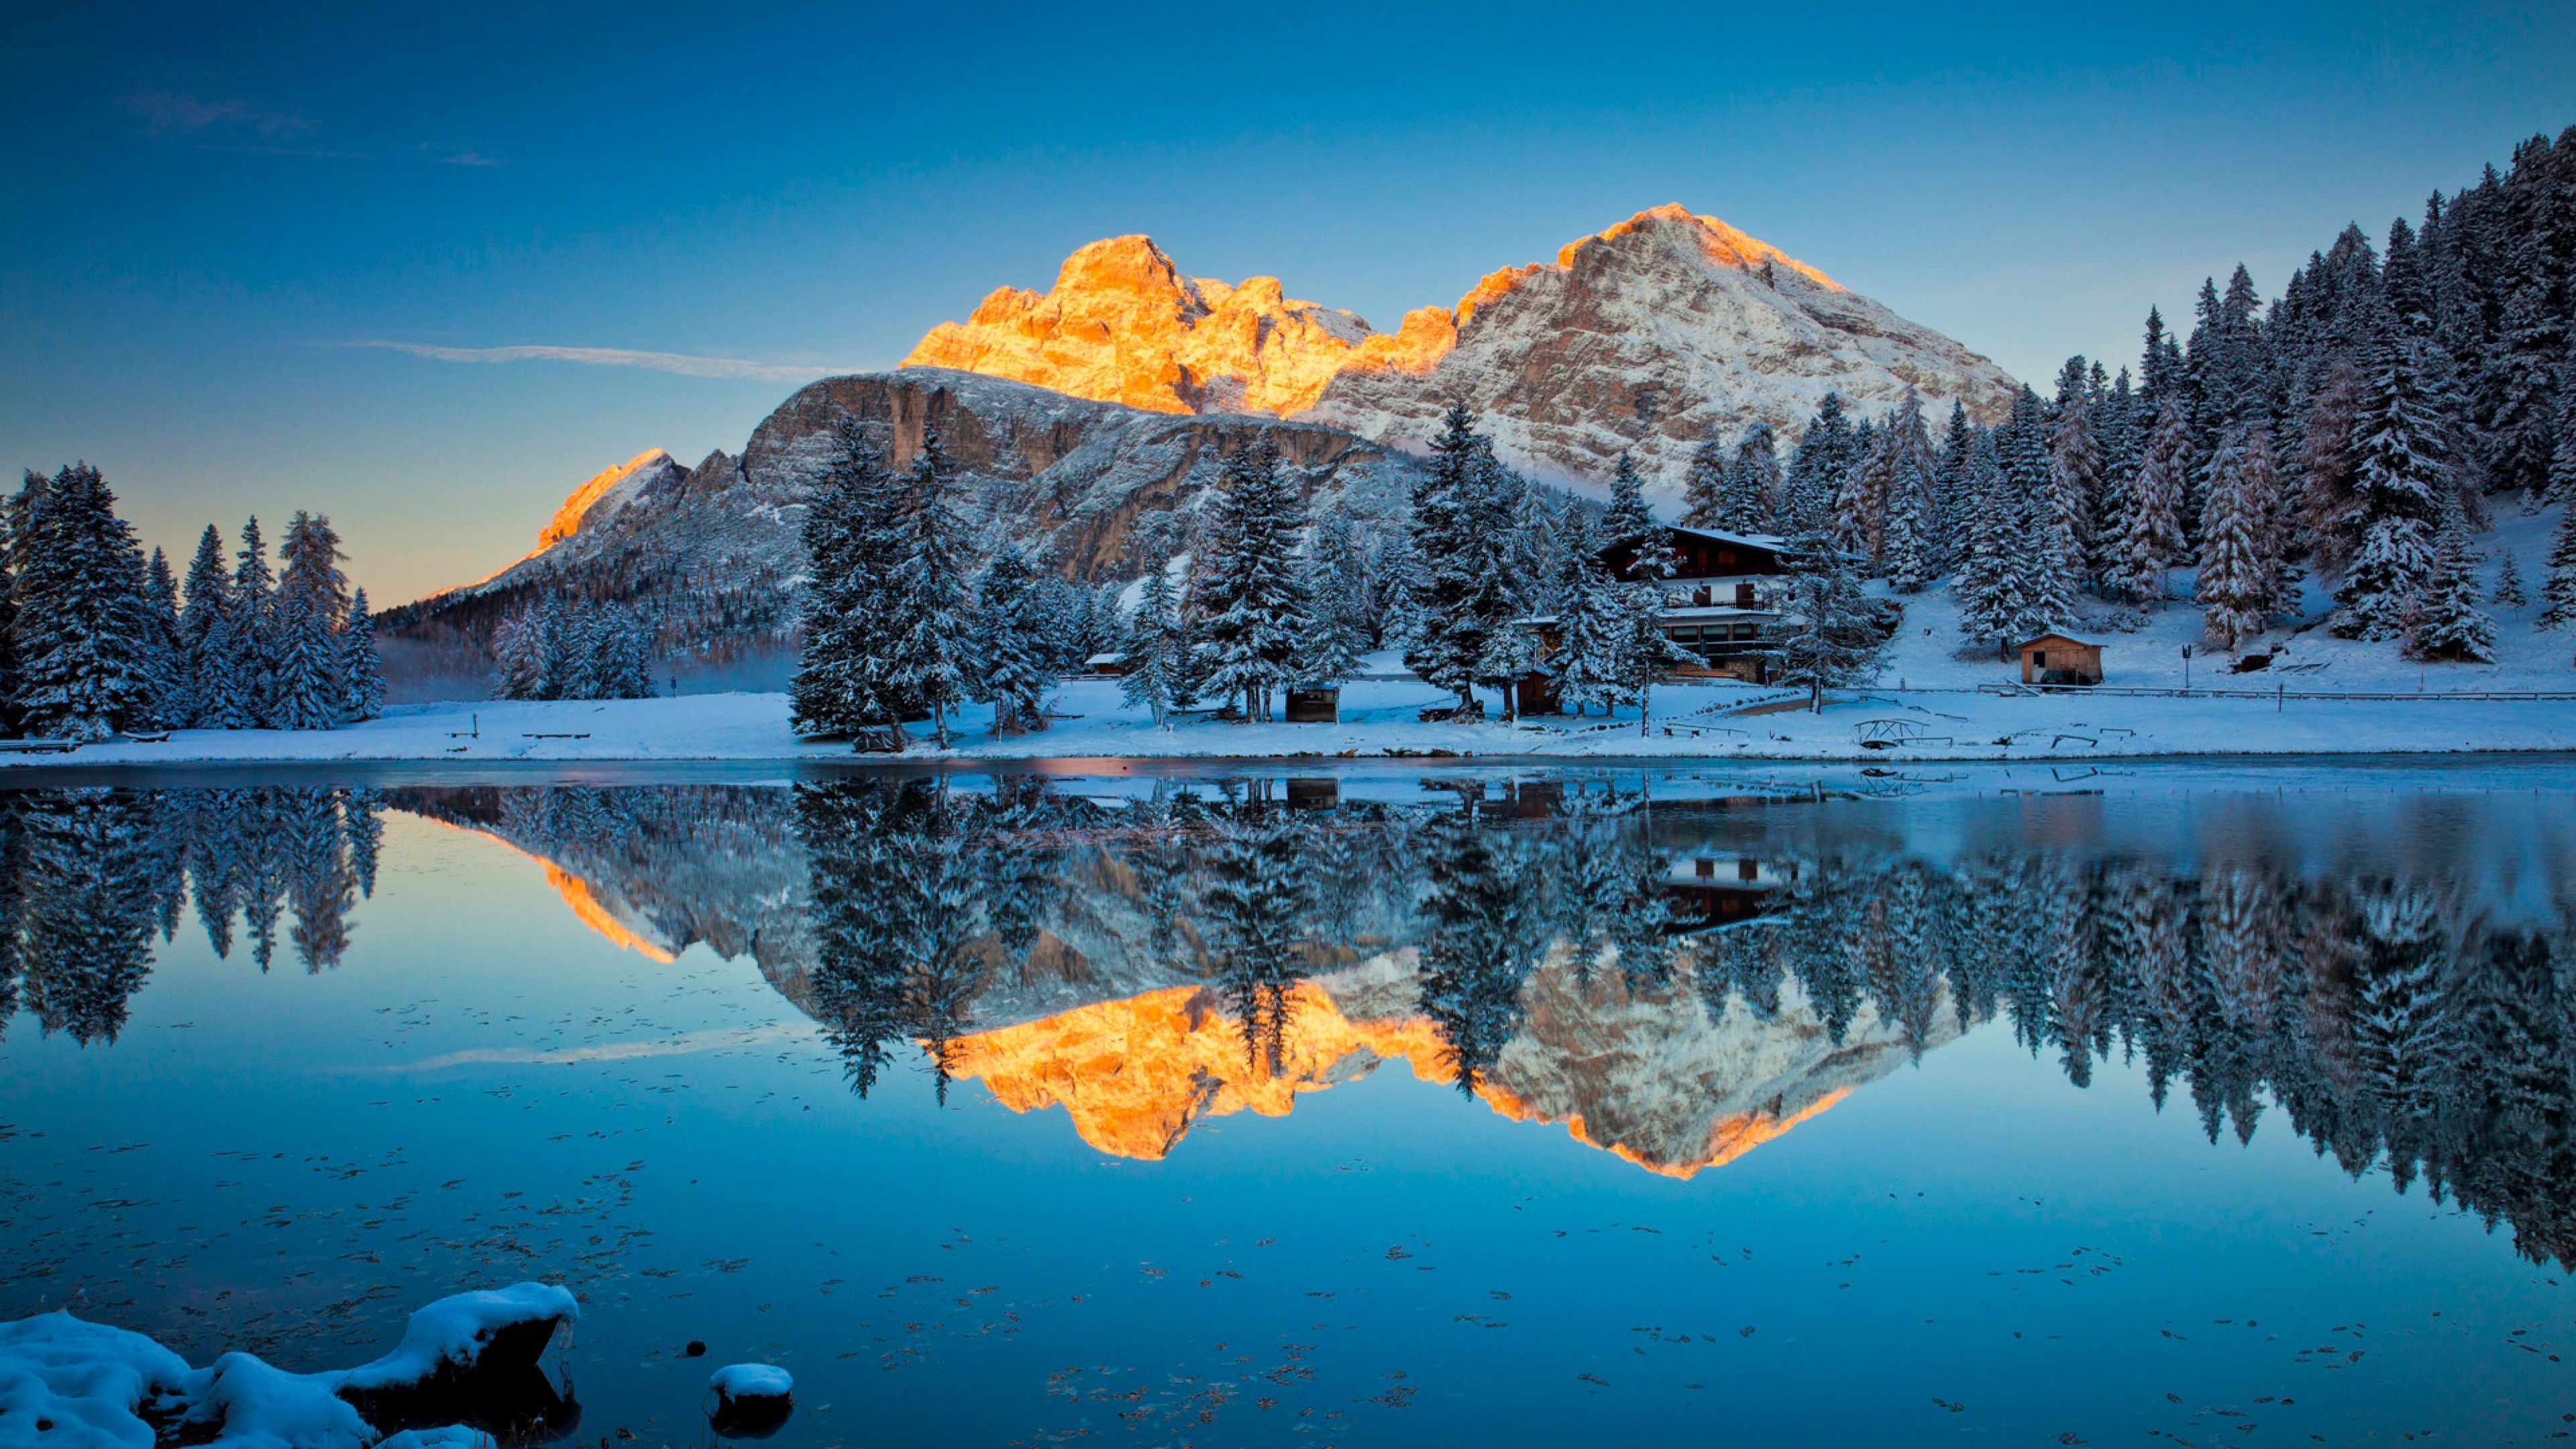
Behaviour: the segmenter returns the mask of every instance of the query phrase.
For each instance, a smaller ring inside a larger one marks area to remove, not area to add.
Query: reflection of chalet
[[[1675,562],[1675,573],[1660,581],[1666,601],[1661,623],[1666,636],[1701,663],[1673,670],[1675,677],[1734,678],[1755,684],[1768,683],[1770,663],[1763,641],[1769,626],[1778,621],[1786,569],[1781,538],[1667,525],[1663,531]],[[1519,684],[1519,709],[1528,714],[1558,709],[1549,680],[1534,674]],[[1603,550],[1601,559],[1613,578],[1625,580],[1636,561],[1636,548],[1622,543]],[[1542,658],[1559,646],[1554,617],[1538,617],[1527,622],[1540,631]]]
[[[1668,869],[1661,886],[1668,906],[1669,929],[1676,934],[1688,934],[1729,926],[1764,915],[1767,900],[1787,882],[1773,867],[1749,858],[1697,856],[1676,860]]]

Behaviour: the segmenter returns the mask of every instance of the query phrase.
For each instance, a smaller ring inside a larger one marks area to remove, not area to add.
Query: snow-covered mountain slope
[[[965,323],[941,323],[912,351],[905,364],[962,368],[1164,412],[1258,410],[1336,426],[1385,443],[1427,440],[1452,399],[1478,410],[1508,457],[1539,475],[1577,482],[1602,478],[1621,449],[1637,452],[1659,497],[1677,494],[1689,451],[1710,435],[1730,440],[1757,419],[1794,438],[1826,391],[1837,390],[1863,416],[1890,409],[1913,387],[1937,417],[1955,399],[1989,422],[2007,410],[2016,383],[1991,362],[1720,221],[1668,204],[1564,246],[1555,261],[1493,271],[1454,306],[1416,309],[1395,333],[1378,333],[1355,315],[1285,298],[1277,278],[1255,277],[1235,286],[1186,276],[1145,236],[1116,237],[1077,250],[1046,294],[1006,287],[988,296]]]
[[[536,552],[487,579],[393,612],[383,632],[456,654],[460,672],[503,614],[532,596],[638,604],[660,617],[662,648],[716,661],[782,643],[791,629],[805,563],[799,533],[805,500],[828,455],[835,419],[846,413],[881,430],[897,467],[907,466],[932,428],[961,468],[965,508],[973,518],[1038,549],[1069,575],[1086,580],[1135,572],[1127,544],[1144,514],[1190,510],[1225,452],[1266,434],[1277,440],[1289,471],[1315,500],[1344,499],[1364,515],[1393,508],[1410,460],[1345,431],[1262,416],[1152,412],[970,373],[910,368],[822,380],[797,391],[756,428],[739,458],[720,451],[685,471],[657,450],[583,485],[559,510]]]

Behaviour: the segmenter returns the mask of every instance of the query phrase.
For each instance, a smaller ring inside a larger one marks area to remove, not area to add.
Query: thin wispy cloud
[[[290,141],[315,131],[314,123],[298,115],[266,109],[236,98],[209,101],[185,92],[140,90],[125,97],[126,109],[140,118],[148,135],[164,139],[198,138],[209,133],[234,136],[253,135],[273,144]]]
[[[508,164],[506,160],[485,156],[472,151],[461,151],[456,153],[433,158],[441,164],[472,167],[502,167]]]
[[[769,363],[752,360],[616,348],[534,345],[470,348],[390,340],[363,340],[327,345],[388,350],[439,361],[476,364],[502,364],[534,361],[631,368],[713,379],[795,382],[857,370],[853,367]]]

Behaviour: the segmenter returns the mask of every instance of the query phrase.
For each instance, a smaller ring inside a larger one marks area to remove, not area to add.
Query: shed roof
[[[2085,648],[2102,649],[2102,644],[2084,640],[2061,632],[2049,631],[2033,637],[2019,644],[2016,650],[2025,650],[2053,641]]]

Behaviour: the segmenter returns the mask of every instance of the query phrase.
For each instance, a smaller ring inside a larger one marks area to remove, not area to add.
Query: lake
[[[2486,761],[2454,766],[1528,771],[1431,760],[1349,770],[1072,763],[1033,773],[640,776],[108,776],[0,795],[0,895],[15,926],[0,974],[0,1320],[59,1307],[156,1336],[197,1363],[241,1347],[295,1370],[354,1364],[393,1342],[409,1309],[454,1290],[544,1279],[574,1288],[585,1315],[552,1365],[574,1401],[515,1438],[700,1445],[708,1370],[762,1360],[794,1372],[797,1408],[776,1443],[1551,1444],[1714,1438],[1743,1443],[2541,1443],[2576,1430],[2576,1311],[2576,764]]]

